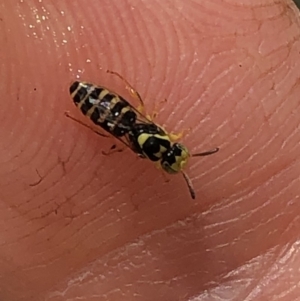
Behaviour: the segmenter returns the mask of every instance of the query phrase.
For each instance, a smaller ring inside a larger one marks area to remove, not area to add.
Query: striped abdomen
[[[106,88],[83,82],[75,81],[70,87],[70,93],[76,106],[80,109],[82,113],[93,121],[97,125],[98,125],[108,132],[115,136],[120,137],[129,132],[134,125],[137,117],[130,104],[120,96],[106,89]]]

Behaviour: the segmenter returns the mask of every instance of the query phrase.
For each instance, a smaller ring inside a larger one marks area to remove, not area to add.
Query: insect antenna
[[[187,174],[185,172],[181,171],[182,174],[187,184],[190,194],[193,200],[194,198],[195,200],[195,195],[196,197],[192,182],[191,181]]]
[[[213,154],[219,151],[219,148],[215,148],[213,149],[205,152],[194,154],[192,154],[192,157],[201,156],[205,156]]]
[[[187,174],[182,171],[181,171],[186,182],[192,199],[195,199],[195,192],[191,181]],[[219,151],[219,148],[215,148],[213,149],[205,152],[193,154],[190,156],[194,157],[201,156],[205,156],[213,154]]]

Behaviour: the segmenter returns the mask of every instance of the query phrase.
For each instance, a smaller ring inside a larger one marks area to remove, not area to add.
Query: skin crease
[[[286,1],[238,1],[184,0],[146,1],[91,0],[87,6],[81,1],[10,1],[0,0],[1,73],[0,162],[0,290],[1,300],[143,300],[300,300],[299,273],[300,262],[299,245],[299,167],[299,111],[300,77],[299,12],[293,4]],[[220,152],[211,156],[191,159],[187,172],[194,183],[197,199],[192,201],[181,176],[165,176],[146,160],[139,159],[129,150],[105,156],[101,150],[108,150],[115,140],[100,137],[64,116],[65,111],[84,121],[68,94],[69,84],[76,79],[93,82],[111,88],[137,104],[117,77],[106,74],[107,68],[120,73],[142,94],[148,113],[153,111],[155,103],[159,103],[157,122],[174,131],[190,129],[182,140],[195,153],[219,146]],[[167,103],[159,104],[166,97]]]

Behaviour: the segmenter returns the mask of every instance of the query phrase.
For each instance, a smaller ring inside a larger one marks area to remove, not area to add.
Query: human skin
[[[242,1],[180,0],[148,1],[90,0],[87,5],[80,1],[0,1],[1,59],[1,100],[0,255],[0,300],[140,300],[144,301],[191,300],[300,300],[299,273],[300,264],[299,243],[299,169],[299,110],[300,78],[299,11],[290,1]],[[197,196],[195,201],[190,199],[187,188],[181,175],[165,176],[149,162],[138,158],[129,149],[106,156],[101,151],[108,150],[115,140],[98,136],[90,130],[65,117],[66,110],[81,121],[85,120],[73,104],[68,92],[71,80],[79,79],[107,86],[137,104],[117,77],[106,73],[107,69],[121,73],[142,95],[148,112],[152,112],[156,102],[159,106],[156,122],[173,131],[188,130],[182,141],[194,152],[204,151],[219,146],[219,153],[206,157],[192,158],[186,170],[194,184]]]

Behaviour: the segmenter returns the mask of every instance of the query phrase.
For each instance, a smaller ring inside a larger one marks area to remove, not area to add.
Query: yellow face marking
[[[179,172],[183,170],[187,163],[190,155],[188,149],[184,146],[179,144],[175,145],[177,146],[173,145],[173,152],[178,154],[175,156],[174,154],[173,160],[167,160],[162,162],[162,167],[167,173],[174,174]],[[176,162],[171,162],[174,161]],[[178,151],[179,149],[179,153]]]
[[[187,158],[180,157],[176,157],[176,161],[175,163],[171,165],[171,169],[175,172],[178,172],[185,168],[186,165],[188,160]]]
[[[182,145],[182,150],[181,155],[180,157],[176,157],[176,161],[178,164],[178,171],[179,171],[185,168],[186,165],[188,161],[188,159],[190,155],[187,148],[183,146]]]
[[[176,156],[176,163],[172,165],[175,165],[177,171],[180,171],[185,168],[186,165],[188,161],[189,155],[190,157],[188,150],[185,146],[181,146],[181,154],[180,156]]]

